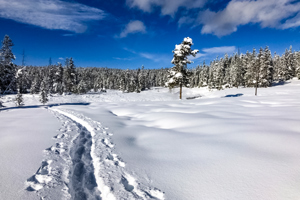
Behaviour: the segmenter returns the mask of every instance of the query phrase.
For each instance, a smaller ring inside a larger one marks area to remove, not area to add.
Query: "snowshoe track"
[[[64,125],[59,129],[60,133],[53,137],[57,142],[52,146],[46,149],[45,152],[47,159],[43,161],[41,166],[37,173],[27,180],[27,191],[36,191],[42,199],[54,199],[48,195],[51,189],[61,191],[60,199],[88,200],[130,200],[138,199],[145,200],[149,199],[164,200],[164,193],[157,189],[138,182],[136,178],[126,171],[126,164],[118,155],[114,153],[114,145],[111,141],[112,134],[108,132],[108,128],[102,126],[101,123],[94,121],[84,116],[68,111],[56,109],[49,109]],[[56,176],[52,168],[53,167],[60,171],[59,176]]]

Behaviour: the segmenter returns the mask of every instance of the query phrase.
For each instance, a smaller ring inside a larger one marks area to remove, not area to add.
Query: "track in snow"
[[[58,110],[60,109],[49,109],[59,120],[63,122],[63,127],[59,130],[62,132],[55,137],[58,142],[53,146],[45,150],[47,159],[43,161],[41,166],[37,173],[27,180],[27,191],[36,191],[42,199],[52,199],[57,196],[61,199],[67,199],[82,200],[86,199],[97,200],[141,199],[142,200],[150,199],[165,200],[164,193],[157,189],[148,187],[144,184],[139,182],[136,178],[126,171],[126,165],[118,155],[114,153],[114,145],[111,141],[111,135],[106,128],[102,127],[101,123],[92,120],[82,115],[79,115],[73,112]],[[60,172],[60,176],[56,177],[52,169],[54,168]],[[61,194],[52,196],[54,189]]]

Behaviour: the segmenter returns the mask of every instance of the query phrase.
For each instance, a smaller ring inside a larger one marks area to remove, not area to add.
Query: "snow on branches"
[[[181,98],[181,94],[182,86],[187,86],[189,81],[188,79],[190,75],[187,69],[187,64],[191,64],[193,62],[188,59],[189,58],[187,57],[191,55],[195,57],[199,50],[192,50],[191,47],[193,44],[192,39],[188,37],[186,37],[181,44],[177,45],[175,45],[175,49],[173,51],[173,58],[171,62],[171,63],[175,65],[169,71],[168,77],[169,79],[167,83],[166,81],[166,87],[167,85],[170,89],[176,86],[180,86],[180,100]]]

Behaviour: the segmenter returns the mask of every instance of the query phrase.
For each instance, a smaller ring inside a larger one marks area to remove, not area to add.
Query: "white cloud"
[[[152,12],[153,8],[156,7],[161,7],[161,11],[162,15],[169,15],[173,16],[178,10],[181,6],[182,7],[189,9],[196,8],[200,8],[204,6],[207,1],[208,0],[126,0],[128,6],[132,8],[136,7],[144,11],[145,12]]]
[[[155,54],[143,52],[137,52],[131,49],[129,49],[125,47],[123,49],[127,51],[137,55],[144,58],[151,60],[155,62],[168,62],[170,59],[171,58],[165,55],[159,54]]]
[[[197,21],[198,25],[203,25],[201,32],[203,34],[213,34],[218,36],[222,36],[230,34],[233,32],[235,32],[240,25],[245,25],[251,23],[255,24],[258,23],[263,28],[267,27],[274,28],[285,29],[300,26],[300,3],[293,0],[232,0],[225,9],[217,12],[213,12],[209,10],[204,11],[199,13],[198,19]]]
[[[236,47],[234,46],[223,46],[221,47],[217,47],[207,48],[203,48],[202,51],[208,54],[223,54],[227,53],[228,54],[235,53],[236,51]]]
[[[62,57],[57,58],[60,60],[66,60]]]
[[[67,2],[59,0],[5,0],[0,0],[0,17],[13,20],[22,23],[29,24],[41,27],[47,29],[54,29],[65,30],[77,33],[82,33],[86,31],[87,27],[87,22],[100,20],[104,18],[106,14],[102,10],[84,5],[83,4]]]
[[[195,57],[193,56],[189,56],[188,59],[192,61],[196,60],[202,57],[205,57],[207,55],[202,53],[197,53]]]
[[[119,37],[122,38],[127,37],[128,34],[137,33],[146,33],[146,28],[143,22],[142,22],[138,20],[135,20],[130,22],[126,25],[125,29],[121,32],[121,33]]]
[[[125,58],[113,57],[113,59],[125,61],[131,61],[133,59],[131,58]]]
[[[281,27],[283,29],[287,29],[291,28],[298,27],[300,26],[300,11],[295,17],[287,20],[286,21]]]
[[[140,56],[153,61],[156,62],[162,62],[167,63],[171,61],[170,57],[163,55],[159,54],[143,53],[139,53]]]

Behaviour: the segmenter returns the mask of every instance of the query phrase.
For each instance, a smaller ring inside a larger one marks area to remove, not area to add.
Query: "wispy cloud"
[[[134,54],[137,54],[135,51],[126,47],[122,48],[126,51],[130,52]]]
[[[120,33],[119,37],[122,38],[127,37],[128,34],[139,33],[146,33],[146,28],[143,22],[142,22],[138,20],[133,20],[135,21],[130,21],[126,26],[122,32]]]
[[[129,49],[125,47],[126,48],[122,48],[125,50],[141,57],[151,60],[155,62],[163,62],[167,63],[167,62],[171,61],[170,57],[160,54],[156,54],[144,52],[137,52],[131,49]]]
[[[63,36],[67,37],[71,37],[77,35],[75,34],[63,34]]]
[[[209,58],[213,59],[216,56],[222,56],[227,53],[229,55],[235,53],[236,53],[237,49],[235,46],[224,46],[220,47],[204,48],[200,51],[203,53],[197,53],[195,57],[191,56],[188,57],[188,59],[194,61],[199,59],[200,58],[204,59],[205,58]]]
[[[198,19],[196,23],[202,26],[201,34],[213,34],[218,36],[222,36],[230,34],[237,31],[239,25],[254,24],[259,24],[263,28],[270,27],[268,28],[286,29],[300,26],[300,2],[293,0],[231,0],[225,9],[217,12],[210,11],[209,9],[199,13]]]
[[[180,7],[183,7],[188,9],[197,8],[202,8],[208,0],[126,0],[128,6],[132,8],[136,7],[144,11],[145,12],[152,12],[154,7],[160,7],[162,15],[169,15],[173,16],[177,12]]]
[[[197,53],[195,57],[193,56],[189,56],[188,59],[192,61],[193,61],[206,56],[206,54],[202,53]]]
[[[10,19],[19,22],[33,25],[52,30],[54,29],[63,30],[69,31],[77,33],[82,33],[86,31],[88,26],[88,22],[100,20],[104,18],[106,14],[102,10],[77,3],[73,3],[59,0],[17,0],[0,0],[0,18]]]
[[[125,58],[113,57],[113,59],[118,60],[127,61],[131,61],[133,59],[131,58]]]
[[[220,47],[216,47],[208,48],[203,48],[202,51],[208,54],[226,54],[224,53],[230,54],[236,52],[236,47],[234,46],[224,46]]]
[[[57,58],[60,60],[66,60],[62,57]]]

